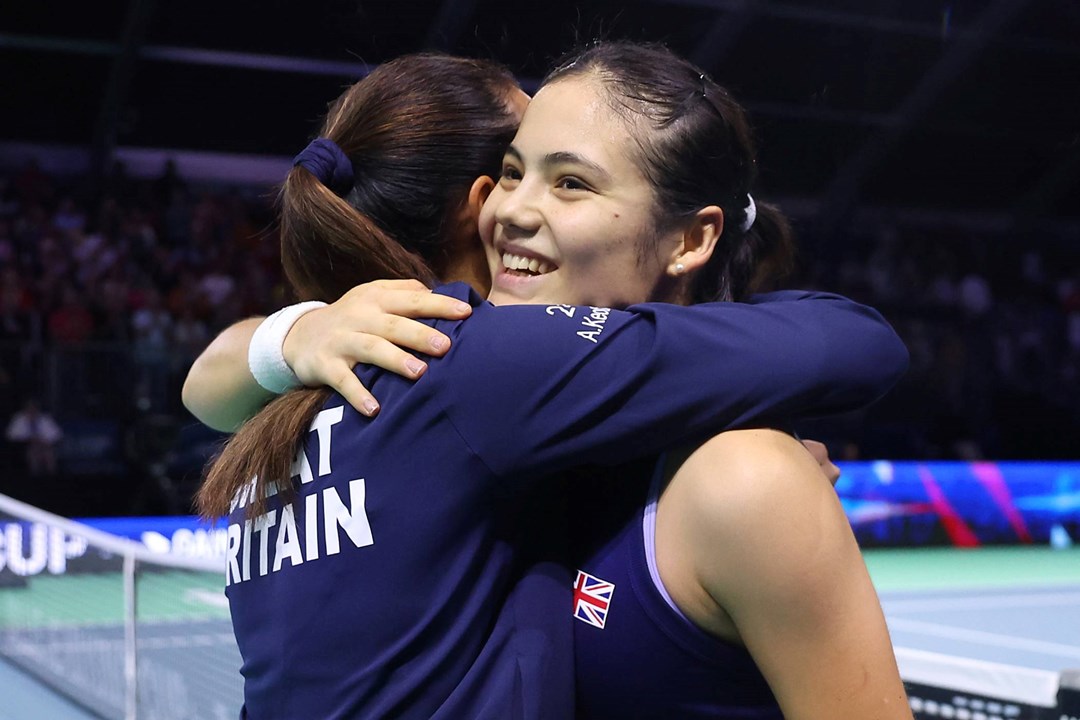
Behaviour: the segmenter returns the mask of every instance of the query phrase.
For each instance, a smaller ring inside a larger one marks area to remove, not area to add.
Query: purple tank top
[[[710,636],[687,619],[667,596],[653,562],[654,510],[663,479],[663,458],[622,467],[597,481],[589,498],[581,500],[575,518],[574,538],[577,563],[574,598],[577,711],[579,718],[730,718],[768,720],[783,718],[772,693],[746,649]]]

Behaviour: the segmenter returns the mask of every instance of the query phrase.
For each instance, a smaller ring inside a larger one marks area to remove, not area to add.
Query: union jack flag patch
[[[574,587],[574,617],[581,621],[600,629],[604,628],[615,585],[579,570],[577,576]]]

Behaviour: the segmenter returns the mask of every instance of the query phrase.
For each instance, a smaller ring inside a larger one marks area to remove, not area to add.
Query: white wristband
[[[297,320],[306,313],[328,305],[319,301],[307,301],[288,306],[268,316],[257,328],[249,344],[248,359],[248,366],[256,382],[265,389],[276,394],[280,394],[303,385],[283,357],[283,344],[286,336]]]

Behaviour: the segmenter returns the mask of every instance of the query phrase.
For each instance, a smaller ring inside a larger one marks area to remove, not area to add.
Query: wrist
[[[248,366],[256,382],[265,389],[276,394],[281,394],[293,388],[300,387],[302,383],[284,359],[283,346],[285,338],[296,321],[307,312],[326,306],[325,302],[309,301],[295,304],[279,310],[265,319],[256,330],[249,344],[248,355]]]

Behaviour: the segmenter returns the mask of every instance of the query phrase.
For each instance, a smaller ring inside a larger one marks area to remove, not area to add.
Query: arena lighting
[[[204,65],[285,72],[328,76],[337,75],[354,79],[364,77],[374,69],[375,65],[356,62],[349,62],[215,50],[166,46],[146,46],[140,52],[140,56],[145,59]]]
[[[208,49],[171,46],[144,46],[138,50],[139,58],[180,63],[318,75],[357,78],[366,76],[376,66],[358,62],[347,62]],[[86,55],[117,56],[124,50],[122,44],[97,41],[0,33],[0,49],[31,50]]]

